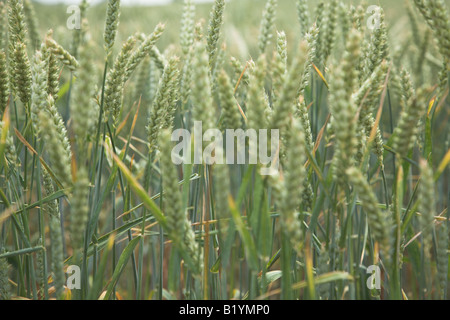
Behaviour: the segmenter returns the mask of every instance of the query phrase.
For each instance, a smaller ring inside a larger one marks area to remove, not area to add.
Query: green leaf
[[[94,282],[92,288],[90,289],[88,299],[90,300],[97,299],[99,296],[103,285],[104,275],[106,268],[108,260],[109,255],[113,247],[113,246],[115,239],[115,234],[111,234],[108,239],[108,245],[102,256],[100,263],[100,267],[95,275]]]
[[[258,260],[256,248],[254,241],[249,231],[240,214],[237,210],[236,205],[233,199],[229,196],[230,211],[234,222],[237,229],[242,239],[244,246],[245,253],[248,261],[249,266],[252,270],[257,271],[258,269]]]
[[[113,291],[113,290],[117,283],[126,265],[136,246],[139,242],[141,238],[141,236],[139,236],[130,241],[122,253],[117,263],[116,268],[114,272],[111,280],[107,288],[107,291],[105,295],[104,300],[109,300]]]

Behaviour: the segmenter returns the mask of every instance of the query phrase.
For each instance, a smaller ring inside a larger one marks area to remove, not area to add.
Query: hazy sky
[[[121,0],[121,4],[126,5],[157,5],[166,4],[172,2],[172,0]],[[81,2],[80,0],[35,0],[42,3],[62,3],[73,4],[77,4]],[[194,0],[194,2],[210,2],[213,0]],[[103,1],[101,0],[91,0],[88,2],[93,3],[97,3]]]

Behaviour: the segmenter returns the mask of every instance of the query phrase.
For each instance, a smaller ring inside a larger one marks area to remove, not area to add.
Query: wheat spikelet
[[[193,48],[191,47],[185,59],[184,64],[182,71],[181,82],[180,87],[181,85],[180,92],[181,100],[183,104],[187,104],[190,98],[191,92],[191,82],[193,74],[192,62],[193,58]]]
[[[141,105],[147,106],[150,101],[150,92],[149,92],[151,68],[150,67],[150,58],[146,57],[142,62],[140,67],[138,69],[135,82],[134,84],[133,101],[141,101]]]
[[[211,9],[207,38],[207,51],[209,55],[209,66],[212,71],[214,65],[217,53],[217,46],[219,41],[220,35],[220,31],[223,21],[224,10],[225,4],[225,0],[215,0],[212,10]]]
[[[175,92],[179,72],[176,65],[179,63],[179,58],[174,56],[170,59],[162,77],[154,100],[152,106],[151,112],[148,119],[147,128],[149,147],[149,153],[151,153],[157,148],[158,136],[161,130],[171,128],[176,100]]]
[[[431,169],[426,161],[422,160],[420,163],[421,174],[419,190],[420,194],[420,200],[419,211],[420,213],[419,220],[422,236],[424,247],[424,251],[428,258],[429,258],[431,247],[432,249],[432,236],[434,227],[435,205],[435,201],[434,196],[435,192],[434,187],[434,181],[432,169]]]
[[[16,42],[14,46],[14,50],[12,53],[10,63],[10,83],[12,91],[16,94],[25,105],[29,102],[31,93],[31,69],[27,53],[25,44],[20,42]]]
[[[113,125],[116,126],[119,120],[119,116],[122,108],[123,98],[123,89],[126,70],[134,46],[136,41],[136,37],[130,36],[125,43],[124,43],[120,52],[116,58],[113,67],[108,74],[105,85],[104,120],[106,123],[111,115],[113,119]]]
[[[160,162],[163,179],[163,189],[166,196],[164,209],[167,220],[168,232],[169,236],[174,242],[177,247],[180,251],[185,251],[192,261],[192,264],[188,264],[188,268],[195,274],[199,274],[202,269],[202,255],[199,253],[198,244],[195,240],[195,235],[190,222],[186,215],[186,213],[183,209],[182,200],[182,195],[178,183],[179,180],[177,171],[172,161],[172,152],[171,131],[166,129],[161,132],[160,136],[161,158]]]
[[[316,52],[319,30],[314,24],[305,35],[305,39],[308,45],[307,54],[307,60],[306,60],[298,95],[304,95],[304,92],[309,83],[310,77],[311,77],[312,65],[316,58]]]
[[[56,41],[49,37],[47,37],[45,43],[53,55],[57,58],[66,66],[67,66],[70,71],[75,71],[78,67],[78,61],[66,50],[59,44]]]
[[[403,70],[402,75],[404,87],[403,86],[402,103],[403,107],[398,124],[394,132],[393,148],[401,158],[408,155],[409,150],[413,147],[417,137],[419,120],[426,113],[426,105],[421,105],[417,98],[410,80],[410,76],[408,72],[404,71]]]
[[[106,13],[106,17],[104,35],[104,44],[105,50],[109,56],[110,52],[111,54],[111,50],[114,45],[118,26],[119,22],[120,12],[120,0],[109,0]]]
[[[299,206],[302,196],[306,174],[305,170],[302,164],[306,161],[305,142],[303,129],[297,120],[293,120],[291,128],[291,133],[287,142],[286,157],[284,168],[284,178],[281,196],[280,211],[282,226],[284,231],[291,242],[294,249],[300,254],[303,243],[302,224],[299,215]]]
[[[151,50],[149,51],[149,55],[154,62],[158,69],[162,72],[163,72],[166,65],[167,65],[167,61],[165,57],[159,50],[156,46],[153,46]]]
[[[267,46],[272,38],[272,30],[274,26],[275,22],[275,18],[278,1],[276,0],[267,0],[267,2],[264,10],[262,19],[260,27],[260,31],[258,39],[258,45],[260,52],[260,54],[264,54]]]
[[[323,39],[323,63],[326,64],[329,56],[330,56],[333,49],[335,45],[336,39],[337,20],[338,16],[338,0],[333,0],[328,3],[327,10],[327,15],[324,22],[324,26],[325,26],[324,30],[326,31],[325,36]]]
[[[40,136],[44,142],[55,174],[65,188],[72,185],[71,172],[71,155],[69,142],[64,124],[55,107],[52,97],[47,97],[47,108],[38,112],[38,124],[41,129],[40,132]]]
[[[27,31],[26,26],[24,13],[23,4],[20,0],[8,0],[8,12],[9,34],[9,45],[13,52],[16,43],[21,43],[26,44],[26,35]]]
[[[70,111],[72,119],[72,125],[74,133],[77,138],[77,146],[83,150],[84,143],[90,133],[94,132],[98,119],[98,115],[99,109],[93,98],[95,94],[95,78],[91,77],[97,72],[90,53],[94,44],[90,41],[87,41],[79,46],[79,63],[80,63],[77,80],[73,85],[73,92],[71,96],[72,102],[70,105]]]
[[[0,2],[0,50],[6,50],[8,45],[8,18],[7,7],[6,2]]]
[[[334,159],[334,175],[338,182],[343,183],[345,178],[345,170],[354,164],[354,157],[357,151],[357,123],[355,118],[356,112],[356,106],[351,98],[353,90],[356,84],[357,72],[353,66],[353,61],[357,60],[359,56],[359,48],[358,44],[360,39],[359,31],[354,30],[350,32],[350,36],[344,56],[340,66],[335,71],[332,75],[332,80],[330,84],[330,97],[329,97],[331,113],[333,118],[333,127],[336,137],[336,145]]]
[[[51,50],[49,50],[45,45],[41,45],[40,51],[42,52],[44,58],[47,62],[48,71],[47,88],[47,93],[53,96],[56,101],[58,97],[60,69],[58,65],[58,60]],[[50,29],[45,36],[51,38],[53,35],[53,30]]]
[[[289,121],[289,116],[293,114],[296,96],[300,85],[298,75],[302,75],[306,59],[307,45],[307,41],[302,41],[299,46],[296,56],[285,79],[283,87],[279,98],[275,106],[271,124],[271,128],[278,129],[282,132],[280,136],[283,136],[283,132],[287,126]]]
[[[192,0],[184,0],[183,14],[181,20],[180,43],[184,57],[186,57],[189,53],[190,49],[194,43],[194,39],[195,35],[194,36],[195,20],[194,22],[195,16],[195,6],[192,2]]]
[[[2,50],[0,50],[0,115],[2,116],[5,110],[8,105],[9,99],[9,79],[7,65],[7,61],[5,52]]]
[[[267,69],[267,65],[265,56],[261,55],[258,59],[255,67],[250,77],[250,82],[246,106],[247,112],[247,127],[256,130],[267,128],[267,123],[264,118],[265,117],[260,116],[264,113],[266,107],[265,94],[265,80]]]
[[[299,22],[301,27],[300,30],[302,34],[305,34],[308,30],[309,24],[310,26],[309,19],[307,1],[305,0],[297,0],[297,13]]]
[[[86,170],[82,165],[77,172],[76,176],[76,180],[73,187],[73,192],[70,197],[71,204],[71,208],[70,221],[71,221],[70,228],[72,244],[75,253],[78,253],[81,248],[83,248],[83,241],[88,220],[89,206],[88,207],[89,187],[89,183],[87,174]]]
[[[31,120],[33,131],[36,137],[38,137],[42,128],[40,127],[39,122],[38,116],[40,112],[46,109],[48,92],[47,94],[47,82],[48,80],[47,65],[42,52],[37,50],[33,58],[32,73],[31,98],[31,104],[30,108]]]
[[[219,93],[219,99],[221,103],[222,115],[222,121],[221,126],[222,130],[231,129],[236,129],[241,128],[242,124],[242,118],[239,112],[238,108],[237,103],[234,96],[234,89],[231,84],[230,80],[226,72],[222,69],[218,77],[218,81],[219,87],[218,89]]]
[[[361,202],[362,207],[367,215],[368,222],[375,240],[375,241],[379,242],[381,251],[386,259],[389,259],[389,251],[391,235],[390,228],[391,225],[388,216],[379,209],[378,205],[378,201],[374,193],[369,184],[362,175],[361,171],[353,167],[346,170],[346,174]]]
[[[450,63],[450,23],[449,14],[445,5],[442,0],[414,0],[414,3],[421,13],[429,26],[433,31],[435,38],[438,43],[438,47],[441,54],[444,60],[444,64],[447,65],[447,70],[450,69],[449,61]]]
[[[128,80],[132,73],[140,63],[153,49],[155,44],[163,34],[165,28],[165,24],[158,24],[155,28],[153,32],[148,36],[145,39],[139,46],[132,54],[127,62],[124,79],[123,80],[124,83]]]
[[[376,102],[384,87],[385,78],[388,70],[388,66],[386,61],[383,61],[374,71],[372,74],[353,95],[353,100],[356,106],[360,108],[360,112],[358,124],[359,127],[364,129],[365,134],[364,141],[359,141],[360,146],[364,147],[365,142],[370,136],[375,123],[375,120],[373,116],[373,106]],[[377,156],[379,164],[383,167],[383,154],[384,152],[383,141],[380,129],[378,127],[377,129],[373,145],[374,151]],[[361,131],[358,128],[358,133]]]
[[[31,44],[33,48],[37,48],[39,43],[40,42],[38,21],[34,7],[31,1],[29,0],[23,0],[23,4],[24,14],[25,15],[28,32],[30,38]]]
[[[378,65],[380,65],[383,60],[389,60],[389,51],[387,35],[387,28],[385,23],[385,19],[384,10],[380,9],[380,23],[379,27],[374,30],[371,36],[368,49],[365,58],[363,71],[364,79],[367,79],[372,73]]]
[[[192,104],[193,102],[192,116],[193,120],[202,122],[202,128],[203,132],[215,126],[213,102],[211,91],[211,85],[209,73],[208,60],[207,52],[203,43],[197,43],[195,47],[195,51],[193,65],[193,76],[196,80],[193,85],[192,92]]]
[[[282,32],[277,32],[277,49],[273,59],[272,68],[272,93],[273,91],[272,98],[274,103],[275,103],[279,95],[283,85],[287,71],[287,46],[286,35],[284,31],[280,31]]]
[[[340,2],[339,1],[338,7],[339,23],[340,21],[342,32],[342,34],[344,41],[347,39],[349,33],[352,28],[353,19],[353,15],[356,9],[352,6],[350,8],[345,5],[344,3]],[[350,15],[349,13],[350,10]]]

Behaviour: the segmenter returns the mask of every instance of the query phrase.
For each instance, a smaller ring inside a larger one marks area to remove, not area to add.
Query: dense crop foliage
[[[64,6],[46,6],[27,0],[1,0],[0,13],[0,299],[312,299],[331,300],[388,299],[448,299],[449,266],[450,130],[450,30],[449,5],[442,0],[381,1],[380,7],[357,1],[216,0],[211,4],[197,4],[189,0],[162,7],[137,8],[121,6],[120,0],[110,0],[93,8],[84,0],[72,12]],[[277,148],[247,139],[241,146],[248,160],[264,147],[276,157],[275,163],[212,163],[231,146],[217,142],[231,129],[270,129],[272,141],[279,138]],[[183,162],[191,152],[173,155],[172,133],[179,128],[206,135],[215,127],[221,133],[199,144],[194,133],[188,142],[193,153],[207,151],[214,139],[217,149],[196,163]]]

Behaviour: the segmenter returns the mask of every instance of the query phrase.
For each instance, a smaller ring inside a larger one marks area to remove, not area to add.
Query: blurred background
[[[133,6],[137,5],[142,6],[147,6],[162,5],[169,4],[173,2],[179,2],[181,1],[173,0],[122,0],[121,3],[126,6]],[[73,4],[77,3],[77,1],[71,0],[38,0],[38,2],[50,4],[64,3],[67,4]],[[211,2],[214,0],[194,0],[194,2],[198,3],[205,2]],[[103,2],[106,0],[93,0],[89,3],[94,4]]]

